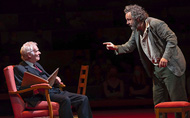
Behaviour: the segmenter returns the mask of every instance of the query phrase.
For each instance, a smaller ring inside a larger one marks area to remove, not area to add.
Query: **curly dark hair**
[[[131,12],[132,17],[136,20],[139,19],[141,21],[145,21],[149,15],[148,14],[142,7],[135,4],[136,5],[131,5],[125,6],[124,13],[125,11],[125,14],[129,12]]]

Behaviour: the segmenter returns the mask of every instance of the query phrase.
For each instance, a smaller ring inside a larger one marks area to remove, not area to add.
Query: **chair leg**
[[[159,109],[155,109],[156,118],[159,118]]]
[[[182,112],[182,118],[185,118],[185,112]]]
[[[50,96],[49,95],[49,91],[47,90],[45,90],[45,93],[48,104],[49,110],[49,114],[50,118],[53,118],[53,109],[51,103]]]
[[[167,113],[162,113],[162,118],[165,118],[166,114]]]

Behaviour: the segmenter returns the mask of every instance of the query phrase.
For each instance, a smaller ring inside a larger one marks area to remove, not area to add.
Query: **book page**
[[[55,82],[56,77],[58,73],[59,68],[58,68],[49,76],[50,77],[46,80],[38,76],[28,72],[24,72],[24,74],[22,82],[21,87],[30,87],[31,85],[43,83],[47,83],[51,86],[53,86],[53,85]]]
[[[30,87],[31,85],[43,83],[48,83],[48,81],[31,73],[27,72],[24,72],[24,74],[22,82],[21,87]]]
[[[58,67],[50,76],[48,79],[48,81],[51,87],[52,85],[53,87],[53,85],[55,82],[55,80],[57,76],[59,69]]]

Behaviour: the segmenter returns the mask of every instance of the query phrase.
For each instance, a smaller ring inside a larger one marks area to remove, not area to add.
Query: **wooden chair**
[[[81,67],[79,79],[77,91],[77,94],[80,94],[85,95],[86,93],[87,79],[88,75],[89,65],[81,65]],[[78,118],[77,113],[75,112],[73,112],[74,116],[74,118]]]
[[[163,102],[156,105],[155,104],[155,108],[156,118],[159,118],[160,113],[162,113],[162,117],[165,118],[165,113],[174,113],[178,112],[182,113],[182,118],[185,118],[185,113],[190,110],[190,103],[186,101],[173,101],[171,102]]]
[[[87,80],[88,76],[89,65],[81,65],[80,73],[79,78],[79,80],[77,90],[77,94],[80,94],[85,95],[86,93]],[[66,88],[66,85],[64,84],[60,84],[59,87],[62,91],[65,86]]]
[[[87,79],[88,75],[89,65],[81,65],[81,67],[79,79],[77,92],[78,94],[82,94],[85,95],[86,93]]]
[[[59,115],[59,104],[55,102],[51,102],[50,99],[48,89],[49,89],[52,87],[48,84],[39,84],[31,86],[31,88],[29,88],[22,90],[17,91],[14,77],[14,73],[13,68],[15,67],[11,65],[4,68],[4,73],[6,80],[7,85],[10,99],[12,106],[12,107],[14,113],[14,117],[17,118],[24,118],[43,117],[48,116],[51,118],[52,118]],[[45,90],[45,94],[47,101],[41,101],[35,106],[37,107],[27,107],[27,105],[23,100],[19,94],[22,93],[35,90],[37,89],[43,89]]]

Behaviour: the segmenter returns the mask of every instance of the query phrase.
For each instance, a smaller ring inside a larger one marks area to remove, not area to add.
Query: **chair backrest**
[[[81,65],[81,67],[79,79],[78,87],[77,92],[78,94],[82,94],[85,95],[86,93],[87,79],[88,75],[89,65]]]
[[[12,105],[13,110],[15,118],[20,117],[21,117],[21,114],[22,112],[25,108],[25,104],[23,100],[19,94],[16,94],[12,95],[14,94],[9,94],[11,103]],[[8,92],[12,91],[14,92],[18,91],[17,90],[14,77],[14,69],[13,71],[14,66],[12,65],[5,67],[3,71],[4,71],[4,74],[5,76],[8,89]]]

